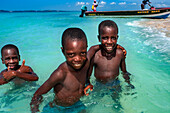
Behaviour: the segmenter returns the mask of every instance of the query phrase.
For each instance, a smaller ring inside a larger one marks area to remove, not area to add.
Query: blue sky
[[[93,2],[93,0],[0,0],[0,10],[64,10],[75,11],[79,11],[82,5],[86,5],[89,11],[90,9],[91,11],[91,6]],[[135,10],[140,9],[140,5],[142,1],[143,0],[100,0],[100,3],[97,9],[97,10],[102,11],[120,10]],[[170,7],[170,0],[149,0],[151,1],[153,6],[158,7]]]

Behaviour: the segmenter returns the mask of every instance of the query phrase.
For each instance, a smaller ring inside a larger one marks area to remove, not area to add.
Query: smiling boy
[[[37,81],[38,79],[37,75],[33,72],[32,68],[28,66],[25,66],[25,61],[24,59],[22,65],[19,65],[20,57],[18,48],[14,45],[10,44],[5,45],[1,50],[1,52],[2,58],[1,58],[3,65],[4,63],[7,68],[8,69],[3,70],[0,74],[0,85],[7,83],[12,80],[15,84],[19,84],[24,82],[27,81]]]
[[[118,79],[119,72],[119,68],[121,68],[122,73],[123,71],[123,76],[126,82],[131,85],[130,82],[129,74],[126,69],[125,59],[126,51],[124,48],[117,44],[118,34],[118,28],[116,23],[110,20],[104,20],[106,21],[102,21],[99,25],[98,31],[99,33],[98,38],[101,43],[101,46],[99,51],[97,51],[92,61],[92,64],[90,70],[91,73],[94,65],[94,74],[97,80],[98,81],[105,84],[106,83],[111,82]],[[89,77],[91,75],[90,73]]]
[[[87,76],[87,72],[90,64],[90,60],[94,54],[97,49],[99,49],[99,46],[94,46],[87,52],[87,41],[85,33],[80,29],[78,28],[68,28],[63,32],[62,39],[62,46],[61,48],[64,55],[66,59],[66,61],[61,64],[51,75],[47,81],[36,91],[32,99],[31,104],[30,103],[32,112],[34,112],[39,111],[38,107],[42,99],[42,95],[48,92],[53,88],[54,90],[55,96],[54,100],[51,104],[55,105],[61,109],[64,109],[65,111],[62,112],[67,112],[66,110],[71,108],[76,106],[80,106],[77,108],[84,109],[79,101],[80,97],[84,95],[83,89],[84,91],[84,89]]]

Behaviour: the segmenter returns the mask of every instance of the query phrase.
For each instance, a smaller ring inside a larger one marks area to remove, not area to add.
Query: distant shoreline
[[[20,12],[78,12],[76,11],[70,11],[56,10],[16,10],[12,11],[6,10],[0,10],[0,13],[7,13]]]

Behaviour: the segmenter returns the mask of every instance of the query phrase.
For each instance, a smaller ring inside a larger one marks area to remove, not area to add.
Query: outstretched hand
[[[31,72],[31,70],[29,66],[25,66],[25,60],[23,60],[21,67],[16,71],[18,71],[22,73],[26,73]]]
[[[89,94],[88,92],[87,94],[88,89],[90,89],[90,91],[93,91],[93,85],[89,84],[86,88],[85,86],[84,93],[87,97]]]

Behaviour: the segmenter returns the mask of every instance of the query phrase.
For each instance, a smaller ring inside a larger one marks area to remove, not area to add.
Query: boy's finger
[[[22,66],[26,65],[25,64],[25,59],[23,59]]]

